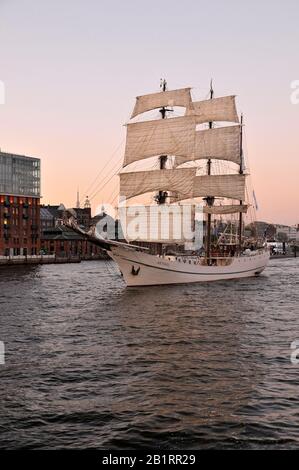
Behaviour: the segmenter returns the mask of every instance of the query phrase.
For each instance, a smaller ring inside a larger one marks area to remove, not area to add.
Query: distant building
[[[298,226],[290,226],[277,224],[275,225],[276,231],[276,236],[279,241],[293,241],[297,239],[298,230]]]
[[[280,224],[270,224],[266,222],[259,221],[250,224],[245,227],[245,235],[249,237],[252,236],[256,236],[260,238],[264,237],[268,240],[276,241],[281,242],[289,242],[299,240],[299,230],[298,225],[293,226],[289,226]]]
[[[42,206],[40,208],[40,216],[41,230],[42,232],[46,229],[53,227],[55,227],[55,218],[53,215],[46,207]]]
[[[40,246],[40,159],[26,156],[22,156],[8,153],[0,152],[0,256],[34,255],[39,254]]]
[[[249,237],[254,237],[270,239],[274,239],[274,238],[276,234],[276,229],[274,225],[266,222],[261,221],[257,221],[251,223],[245,227],[245,236],[251,238]]]
[[[81,259],[89,259],[108,258],[101,248],[91,243],[82,235],[76,232],[69,227],[62,225],[57,225],[57,226],[45,229],[43,233],[41,244],[41,249],[43,254],[54,254],[58,257],[66,257],[70,258],[78,255]]]
[[[109,215],[105,211],[103,206],[100,213],[91,218],[91,225],[96,227],[97,233],[104,238],[108,238],[118,240],[125,241],[120,221],[119,220],[115,220]]]
[[[84,229],[89,229],[91,222],[91,208],[89,207],[85,207],[87,208],[73,208],[72,210],[74,211],[76,220],[77,220],[77,224],[81,227],[86,228]]]
[[[76,208],[66,209],[63,203],[56,205],[44,205],[40,207],[42,249],[49,254],[57,254],[57,256],[68,256],[74,254],[83,254],[83,258],[88,252],[90,256],[98,253],[97,250],[92,249],[88,246],[84,247],[84,242],[81,247],[81,243],[77,241],[85,238],[80,236],[75,232],[74,232],[63,225],[64,219],[72,217],[76,219],[78,225],[82,228],[88,230],[90,226],[91,216],[91,208]],[[50,240],[52,241],[50,245]]]
[[[41,229],[47,228],[52,226],[53,228],[54,226],[62,224],[65,211],[66,210],[64,204],[59,204],[61,205],[43,205],[40,207],[41,221]],[[50,218],[52,221],[52,223],[50,223]]]

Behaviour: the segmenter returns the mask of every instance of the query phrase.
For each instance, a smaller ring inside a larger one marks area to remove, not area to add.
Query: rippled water
[[[0,338],[6,345],[6,365],[0,365],[0,448],[87,448],[133,449],[154,447],[160,449],[295,447],[299,445],[299,367],[290,363],[290,343],[299,337],[299,259],[272,261],[265,274],[258,278],[202,284],[125,289],[112,262],[87,262],[78,264],[0,269]]]

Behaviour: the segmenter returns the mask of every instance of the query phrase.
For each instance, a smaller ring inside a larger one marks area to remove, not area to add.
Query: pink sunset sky
[[[109,178],[120,167],[125,137],[124,123],[128,121],[134,102],[134,96],[158,91],[160,77],[166,77],[170,89],[192,86],[194,99],[204,99],[208,93],[210,78],[214,80],[215,96],[237,94],[238,107],[245,115],[245,143],[259,207],[256,218],[270,222],[292,224],[299,223],[299,150],[298,139],[299,105],[291,102],[291,83],[299,79],[298,53],[299,35],[299,4],[297,0],[273,1],[195,1],[93,0],[0,0],[0,79],[5,87],[5,103],[0,105],[0,146],[2,151],[36,156],[42,158],[42,203],[61,203],[74,207],[78,185],[82,201],[87,193],[92,199],[93,210],[103,202],[114,202],[117,193],[118,177]],[[110,181],[102,190],[100,182]]]

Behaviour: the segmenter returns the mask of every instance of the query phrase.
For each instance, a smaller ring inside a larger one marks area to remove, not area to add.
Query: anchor
[[[140,268],[139,266],[136,270],[133,264],[132,266],[131,273],[131,274],[137,276],[139,274]]]

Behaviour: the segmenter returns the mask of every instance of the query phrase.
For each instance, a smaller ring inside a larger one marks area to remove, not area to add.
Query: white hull
[[[210,266],[203,264],[202,258],[194,257],[183,257],[179,258],[169,257],[161,257],[149,254],[124,246],[119,245],[117,246],[111,246],[110,257],[117,263],[125,281],[128,286],[143,286],[169,284],[191,283],[242,278],[258,275],[264,270],[269,260],[270,255],[268,250],[260,250],[250,255],[237,256],[217,261],[224,265]]]

